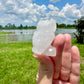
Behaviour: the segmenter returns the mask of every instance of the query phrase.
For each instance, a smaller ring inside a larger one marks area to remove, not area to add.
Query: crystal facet
[[[35,31],[33,37],[32,42],[33,40],[33,46],[32,50],[34,53],[41,54],[48,56],[56,56],[56,48],[52,47],[51,44],[55,36],[54,31],[55,33],[56,28],[56,24],[55,20],[51,19],[52,20],[40,20],[37,25],[37,31]]]

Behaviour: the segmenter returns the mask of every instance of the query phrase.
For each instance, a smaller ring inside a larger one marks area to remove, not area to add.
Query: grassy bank
[[[7,32],[0,32],[0,44],[2,42],[6,42],[6,38],[8,38],[6,36],[11,34],[13,33]]]
[[[38,69],[38,61],[36,61],[32,55],[33,54],[32,51],[32,43],[30,42],[23,42],[25,43],[19,42],[21,43],[14,43],[0,44],[0,84],[36,84],[35,80],[37,71]],[[80,84],[84,84],[84,76],[83,78],[84,74],[84,64],[82,61],[81,65]],[[84,59],[84,45],[78,44],[74,44],[74,43],[73,41],[73,45],[77,45],[79,48],[81,56],[81,59]]]
[[[76,27],[57,27],[57,29],[76,29]]]
[[[9,32],[0,32],[1,35],[6,34],[12,34]]]
[[[29,41],[28,43],[12,43],[4,44],[0,44],[0,84],[35,84],[35,80],[38,66],[38,62],[33,58],[32,53],[33,55],[31,48],[32,50],[32,45]]]

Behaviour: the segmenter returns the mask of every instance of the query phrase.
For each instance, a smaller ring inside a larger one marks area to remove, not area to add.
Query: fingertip
[[[65,38],[70,39],[71,39],[71,35],[67,33],[68,34],[64,34]]]
[[[71,35],[69,34],[64,34],[65,39],[65,43],[72,45],[71,44]]]
[[[60,46],[64,44],[65,39],[63,34],[58,34],[60,35],[57,35],[54,39],[52,43],[52,46],[55,47]]]
[[[71,50],[71,55],[72,53],[71,57],[72,55],[72,62],[80,62],[80,55],[79,50],[77,46],[73,46]]]
[[[33,55],[36,59],[40,61],[42,59],[43,55],[38,54],[34,53]]]
[[[50,57],[49,56],[41,55],[43,54],[38,54],[34,53],[33,56],[40,62],[47,65],[52,64],[52,61]]]
[[[39,61],[40,63],[42,59],[42,55],[41,55],[34,53],[33,55],[35,59]]]
[[[79,84],[80,76],[80,57],[79,50],[77,46],[73,46],[71,50],[71,58],[72,62],[71,60],[72,64],[70,77],[70,80],[71,84]]]
[[[65,43],[72,45],[71,44],[71,35],[69,34],[64,34],[65,39]]]
[[[72,46],[72,49],[77,49],[75,50],[79,51],[78,47],[76,46]]]
[[[64,34],[65,40],[64,51],[70,51],[71,53],[71,35],[69,34]]]
[[[38,57],[35,53],[33,55],[35,58]]]
[[[77,46],[73,46],[72,49],[73,54],[79,56],[80,55],[79,50]]]

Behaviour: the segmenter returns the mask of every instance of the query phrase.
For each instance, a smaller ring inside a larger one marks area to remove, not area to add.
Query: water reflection
[[[1,30],[0,32],[11,32],[13,34],[8,34],[0,35],[0,42],[7,42],[20,41],[31,41],[32,39],[32,37],[34,33],[36,30],[34,29],[32,30]],[[55,35],[59,34],[60,33],[64,33],[62,34],[67,33],[71,34],[72,38],[74,38],[74,34],[72,34],[76,32],[76,29],[57,29],[55,33]]]

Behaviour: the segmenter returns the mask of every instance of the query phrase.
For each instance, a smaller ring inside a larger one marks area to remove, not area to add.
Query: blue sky
[[[0,25],[7,25],[5,24],[10,23],[18,25],[22,24],[25,25],[30,25],[28,26],[35,25],[35,27],[40,19],[44,19],[44,18],[48,19],[52,18],[56,20],[56,22],[60,24],[62,23],[69,24],[73,24],[73,21],[81,17],[82,16],[84,16],[84,0],[0,0]]]
[[[57,1],[56,2],[52,2],[49,0],[34,0],[33,4],[34,3],[35,3],[39,5],[42,5],[43,4],[47,6],[50,4],[54,4],[52,5],[57,6],[61,11],[62,7],[63,7],[67,4],[65,3],[69,3],[70,5],[75,4],[80,5],[81,4],[81,0],[57,0],[59,1],[55,0],[51,0],[53,1]]]

